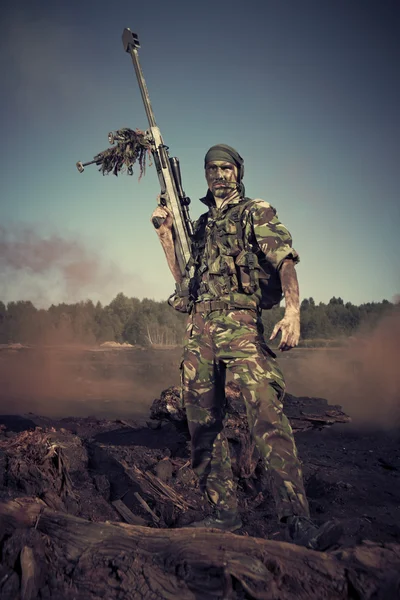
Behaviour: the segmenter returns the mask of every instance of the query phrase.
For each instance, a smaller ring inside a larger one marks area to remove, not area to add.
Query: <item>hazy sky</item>
[[[398,0],[244,0],[160,1],[105,0],[21,1],[2,9],[2,36],[0,44],[1,81],[0,290],[1,300],[32,299],[39,305],[90,298],[107,302],[119,291],[138,297],[166,298],[175,287],[149,219],[156,201],[158,183],[155,168],[149,168],[144,178],[101,176],[94,165],[80,175],[75,168],[76,160],[86,161],[108,146],[107,132],[124,126],[145,129],[147,122],[130,57],[122,49],[121,35],[125,26],[138,33],[141,44],[140,58],[158,124],[173,155],[180,157],[185,191],[192,199],[191,211],[193,218],[205,211],[198,200],[205,192],[203,156],[211,144],[226,143],[236,147],[245,160],[246,195],[269,200],[291,232],[302,261],[298,267],[302,298],[312,296],[318,302],[337,296],[355,303],[391,299],[400,292],[399,246],[400,100],[399,70],[400,6]]]

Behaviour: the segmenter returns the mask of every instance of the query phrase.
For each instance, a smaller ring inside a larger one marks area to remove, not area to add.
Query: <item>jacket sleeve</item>
[[[255,200],[250,210],[253,239],[261,252],[263,253],[268,261],[278,271],[284,259],[291,258],[295,264],[299,262],[300,258],[298,254],[294,249],[292,245],[292,238],[288,230],[279,220],[275,209],[269,203],[262,200]]]

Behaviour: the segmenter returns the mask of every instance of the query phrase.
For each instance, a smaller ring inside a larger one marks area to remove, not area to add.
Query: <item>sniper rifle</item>
[[[167,207],[173,216],[173,232],[175,244],[175,252],[183,280],[182,284],[177,284],[177,289],[181,295],[188,295],[189,283],[190,279],[193,274],[193,267],[189,267],[191,260],[191,240],[193,233],[193,224],[190,218],[189,209],[190,200],[183,191],[179,160],[175,157],[169,157],[169,148],[165,145],[159,128],[156,123],[148,91],[139,60],[138,51],[140,47],[138,36],[126,27],[123,32],[122,39],[124,50],[131,56],[145,109],[149,125],[149,129],[145,131],[124,128],[108,134],[109,143],[114,146],[96,155],[93,160],[85,163],[80,162],[76,163],[78,171],[83,173],[85,165],[96,164],[103,175],[112,172],[116,175],[120,172],[126,170],[129,175],[133,175],[133,164],[138,161],[140,168],[140,176],[145,172],[146,154],[151,153],[157,172],[161,189],[159,200],[160,205]],[[154,228],[159,228],[163,222],[163,218],[155,217],[153,221]]]

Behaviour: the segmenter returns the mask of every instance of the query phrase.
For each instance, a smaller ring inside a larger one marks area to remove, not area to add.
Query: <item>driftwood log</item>
[[[400,589],[400,546],[393,544],[383,545],[368,543],[351,549],[328,553],[319,553],[290,544],[207,530],[175,529],[155,529],[118,523],[95,523],[67,514],[48,509],[39,500],[19,499],[0,504],[1,536],[9,536],[3,547],[3,558],[0,576],[0,598],[31,600],[35,598],[79,599],[174,600],[219,599],[292,600],[328,599],[335,600],[352,598],[382,600],[399,598]]]
[[[352,419],[342,411],[342,407],[338,405],[329,405],[326,399],[309,397],[296,397],[286,392],[284,399],[284,411],[290,422],[294,432],[303,431],[315,428],[319,429],[330,426],[336,423],[347,423]],[[160,398],[154,400],[150,412],[150,418],[157,421],[171,421],[177,423],[183,423],[187,420],[185,410],[182,405],[179,387],[172,386],[162,392]],[[238,428],[248,430],[248,426],[244,402],[239,386],[233,382],[228,382],[226,386],[226,427],[233,430]]]
[[[233,472],[238,479],[247,480],[251,486],[251,478],[259,479],[260,474],[256,470],[259,460],[258,453],[249,431],[244,401],[239,386],[233,382],[228,382],[225,389],[226,397],[226,415],[224,431],[229,443]],[[331,426],[337,423],[348,423],[352,419],[342,411],[342,407],[338,405],[329,405],[326,399],[307,397],[297,397],[286,393],[284,399],[284,411],[290,422],[294,433]],[[178,387],[172,386],[162,392],[160,398],[155,399],[151,407],[149,427],[152,423],[173,422],[180,432],[187,431],[186,413],[181,401],[180,391]]]

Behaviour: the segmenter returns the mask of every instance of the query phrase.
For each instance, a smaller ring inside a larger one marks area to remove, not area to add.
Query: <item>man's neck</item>
[[[214,196],[214,198],[217,210],[221,209],[224,206],[230,203],[231,201],[236,199],[240,197],[239,193],[235,188],[229,195],[224,198],[219,198]]]

